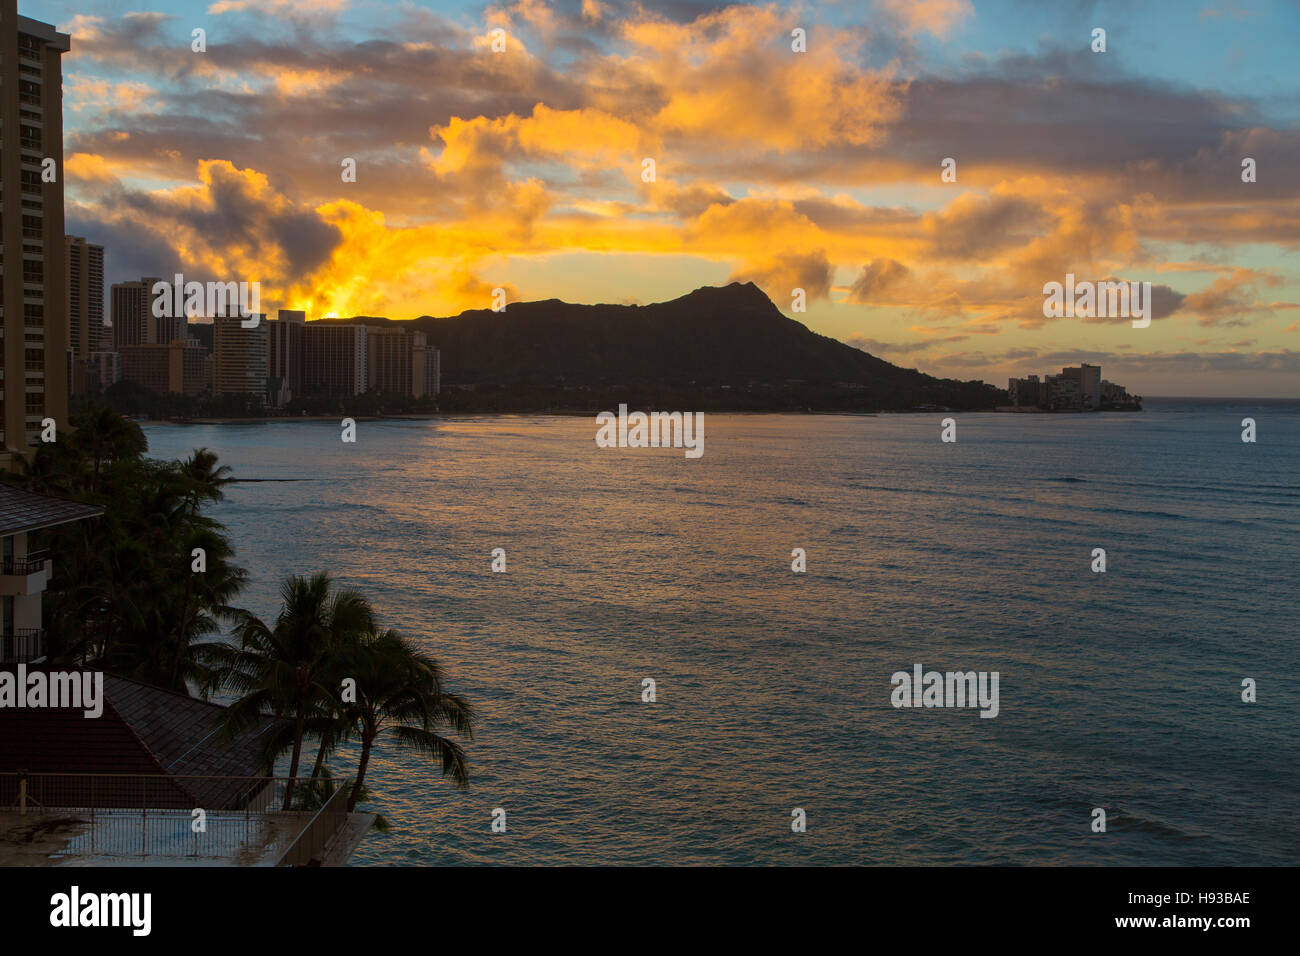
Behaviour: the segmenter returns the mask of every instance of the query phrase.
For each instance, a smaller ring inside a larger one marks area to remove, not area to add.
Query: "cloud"
[[[1275,287],[1282,284],[1280,277],[1264,274],[1255,270],[1240,268],[1234,270],[1231,275],[1217,277],[1206,290],[1184,296],[1181,303],[1182,308],[1197,315],[1199,323],[1204,326],[1227,324],[1245,324],[1244,313],[1257,307],[1257,290],[1262,287]]]
[[[654,274],[656,257],[758,284],[780,301],[800,286],[816,304],[808,321],[941,359],[963,341],[1111,340],[1125,325],[1043,319],[1041,285],[1064,277],[1155,276],[1156,315],[1166,330],[1196,324],[1212,335],[1205,354],[1226,348],[1218,332],[1248,325],[1261,353],[1276,347],[1284,323],[1270,320],[1297,307],[1297,273],[1283,253],[1300,246],[1300,130],[1259,101],[1200,85],[1162,83],[1109,60],[1104,74],[1087,51],[1052,47],[992,54],[958,47],[975,14],[963,0],[879,0],[862,17],[852,4],[798,8],[811,45],[805,55],[790,51],[791,8],[785,5],[615,0],[505,0],[461,21],[413,5],[379,2],[358,8],[333,0],[312,13],[291,3],[216,0],[207,54],[190,52],[187,23],[161,13],[72,17],[73,51],[66,57],[68,222],[111,241],[110,269],[259,273],[274,296],[322,311],[413,314],[483,306],[485,291],[509,285],[514,264],[528,262],[530,277],[548,274],[545,260],[618,253]],[[509,52],[496,55],[486,43],[492,23],[508,28]],[[957,159],[958,181],[941,183],[939,160]],[[1244,155],[1258,160],[1258,183],[1239,178]],[[342,158],[357,160],[357,182],[340,181]],[[640,178],[646,157],[657,162],[654,182]],[[680,291],[670,276],[663,298]]]
[[[929,351],[939,346],[964,341],[969,336],[961,335],[953,335],[940,338],[910,342],[886,342],[863,336],[850,336],[845,343],[874,355],[912,356]]]
[[[754,282],[776,301],[789,300],[795,288],[803,289],[809,301],[829,298],[833,270],[824,250],[816,250],[811,252],[774,257],[745,267],[731,275],[727,282]]]
[[[908,35],[925,32],[941,37],[951,32],[954,28],[974,15],[975,11],[969,0],[879,0],[880,10],[895,21]]]
[[[325,19],[332,20],[351,5],[349,0],[312,0],[312,4],[303,4],[295,0],[218,0],[208,6],[207,13],[211,16],[220,16],[230,14],[250,13],[262,17],[272,17],[297,22]]]
[[[935,254],[956,259],[982,257],[1023,245],[1030,239],[1042,233],[1051,221],[1051,212],[1036,195],[1020,195],[1014,183],[1001,183],[986,196],[964,191],[940,211],[923,215],[921,226],[932,241]]]
[[[223,281],[258,281],[264,284],[264,295],[273,299],[323,265],[343,237],[339,230],[310,208],[274,190],[265,175],[219,160],[201,161],[196,173],[199,185],[146,192],[125,189],[102,157],[76,153],[70,160],[69,175],[97,191],[98,202],[71,206],[69,221],[97,221],[96,229],[135,236],[139,244],[154,247],[161,262],[147,272],[157,272],[163,264]]]
[[[868,264],[851,286],[847,301],[860,304],[869,304],[891,287],[905,280],[911,275],[911,271],[901,263],[891,259],[878,259]]]
[[[105,78],[84,74],[74,74],[64,83],[64,110],[75,113],[90,109],[100,116],[111,112],[134,113],[155,112],[162,107],[159,90],[145,82],[137,81],[116,82]]]

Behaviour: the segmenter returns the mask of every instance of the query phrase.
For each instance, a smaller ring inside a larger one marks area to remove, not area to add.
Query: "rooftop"
[[[7,536],[54,526],[103,514],[104,508],[65,499],[30,492],[0,480],[0,536]]]
[[[374,822],[375,814],[346,811],[351,781],[297,778],[289,811],[289,779],[270,776],[265,740],[276,719],[264,716],[255,727],[231,740],[220,731],[218,720],[225,708],[178,692],[103,673],[102,714],[87,719],[84,708],[0,706],[0,864],[117,865],[133,859],[153,865],[343,865]],[[0,665],[0,671],[32,673],[51,670],[44,666]],[[191,827],[195,807],[205,811],[206,828],[196,833]]]
[[[103,711],[99,718],[86,718],[81,708],[0,708],[0,738],[7,743],[0,754],[0,772],[25,770],[34,773],[128,774],[165,775],[169,782],[164,792],[151,795],[150,806],[175,806],[223,808],[239,806],[244,796],[238,778],[259,776],[267,770],[262,741],[274,722],[270,717],[232,741],[219,732],[217,720],[225,708],[187,695],[105,673]],[[136,805],[140,794],[123,793],[123,803],[101,805]],[[47,668],[28,665],[27,673]],[[0,669],[15,670],[14,664]]]
[[[39,38],[47,44],[63,52],[70,51],[70,34],[59,33],[54,26],[38,20],[19,15],[17,24],[19,32]]]

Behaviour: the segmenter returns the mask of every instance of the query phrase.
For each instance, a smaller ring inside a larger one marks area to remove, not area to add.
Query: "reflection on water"
[[[417,758],[383,746],[367,778],[394,832],[367,838],[354,863],[1296,863],[1299,778],[1295,738],[1297,506],[1300,501],[1300,408],[1293,404],[1152,404],[1141,415],[960,415],[957,444],[940,444],[938,416],[708,416],[708,453],[690,461],[674,450],[597,450],[592,419],[525,417],[359,423],[358,444],[344,445],[331,422],[146,428],[153,454],[170,458],[207,445],[244,478],[308,477],[311,481],[234,484],[219,512],[254,580],[241,603],[271,616],[281,575],[323,569],[372,596],[387,623],[422,640],[483,712],[471,790],[457,793]],[[889,675],[919,663],[927,669],[1000,672],[1000,715],[989,721],[973,710],[894,710]],[[1244,414],[1261,422],[1258,445],[1239,442]],[[1107,808],[1109,833],[1089,833],[1092,808]],[[1259,703],[1240,702],[1241,678],[1259,681]],[[1107,574],[1088,570],[1094,547],[1107,549]],[[807,549],[808,573],[790,573],[793,548]],[[507,809],[508,833],[489,831],[493,808]],[[658,702],[640,703],[642,679],[657,681]],[[491,573],[491,551],[506,548],[508,572]],[[807,833],[790,832],[793,808],[807,810]]]

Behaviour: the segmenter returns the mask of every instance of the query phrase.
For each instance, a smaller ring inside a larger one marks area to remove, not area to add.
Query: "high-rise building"
[[[1078,378],[1064,374],[1045,376],[1045,385],[1048,396],[1048,406],[1055,410],[1078,410],[1085,407],[1084,396]]]
[[[302,389],[304,394],[343,396],[361,394],[367,390],[367,327],[363,325],[346,325],[312,322],[302,327]]]
[[[268,323],[268,400],[275,406],[282,407],[301,393],[303,331],[305,327],[305,315],[303,311],[281,309],[278,313],[278,319]]]
[[[435,347],[426,345],[425,350],[425,376],[424,397],[436,399],[440,390],[440,350]]]
[[[181,394],[196,397],[210,391],[213,364],[211,356],[194,340],[175,339],[167,344],[125,345],[120,351],[121,379],[134,382],[161,394]]]
[[[238,316],[213,318],[212,392],[216,396],[234,394],[253,395],[260,401],[265,400],[267,389],[268,354],[268,323],[264,314],[258,314],[256,325],[246,328]]]
[[[44,418],[52,419],[60,431],[66,426],[68,323],[65,276],[67,254],[64,246],[62,96],[61,54],[70,50],[70,38],[50,25],[18,15],[16,0],[0,0],[0,206],[4,209],[0,221],[0,292],[4,353],[0,391],[0,454],[24,453],[39,440]],[[47,167],[53,169],[54,176],[42,176]]]
[[[1048,399],[1045,383],[1040,381],[1038,375],[1031,375],[1023,379],[1013,378],[1009,380],[1008,391],[1011,404],[1018,407],[1033,407],[1046,406]]]
[[[183,340],[188,337],[188,321],[185,313],[157,316],[152,314],[152,304],[158,297],[150,295],[151,309],[149,320],[149,327],[151,331],[152,340],[158,344],[169,344],[174,341]]]
[[[120,381],[121,375],[120,354],[113,350],[92,353],[90,357],[82,366],[82,374],[84,374],[84,393],[100,393]]]
[[[417,397],[426,396],[429,379],[427,365],[430,360],[437,363],[437,350],[427,347],[425,333],[391,325],[380,327],[369,327],[367,335],[367,386],[371,390],[383,393]]]
[[[171,346],[148,344],[125,345],[118,351],[122,380],[142,386],[160,394],[165,394],[171,391],[169,354]]]
[[[1070,380],[1077,383],[1083,407],[1095,409],[1101,405],[1101,375],[1099,366],[1082,362],[1080,367],[1066,367],[1062,369],[1061,375]]]
[[[208,354],[212,353],[214,348],[213,335],[213,324],[211,320],[195,320],[186,322],[185,337],[198,342]]]
[[[174,337],[175,328],[161,330],[164,337],[160,336],[160,325],[170,321],[153,316],[153,304],[155,297],[152,291],[159,278],[147,278],[112,284],[110,291],[110,307],[114,347],[119,349],[127,345],[156,344],[168,344]],[[184,320],[182,316],[180,321],[183,335]]]
[[[1081,376],[1082,386],[1086,402],[1092,409],[1100,408],[1102,391],[1101,386],[1101,372],[1099,366],[1086,363],[1081,364]]]
[[[81,237],[65,236],[65,246],[67,259],[66,280],[69,324],[68,345],[77,360],[87,360],[92,352],[108,351],[111,345],[111,330],[105,325],[103,312],[104,298],[104,250],[102,246],[90,243]]]

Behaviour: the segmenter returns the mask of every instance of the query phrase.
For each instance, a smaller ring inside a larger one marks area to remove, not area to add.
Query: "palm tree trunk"
[[[324,759],[327,748],[326,745],[331,736],[327,733],[322,733],[319,740],[319,744],[311,777],[314,781],[319,778],[324,764]]]
[[[361,794],[373,742],[374,735],[362,735],[362,747],[356,776],[348,802],[347,810],[349,813],[353,812]]]
[[[291,808],[291,802],[295,780],[298,771],[305,726],[305,708],[300,706],[297,712],[295,724],[295,736],[289,772],[289,780],[287,784],[283,809],[287,811]]]
[[[182,661],[188,649],[188,639],[187,622],[192,591],[192,583],[193,579],[192,574],[186,576],[185,594],[181,609],[179,621],[179,631],[176,649],[171,669],[171,678],[172,686],[183,685],[180,679],[180,673]]]

